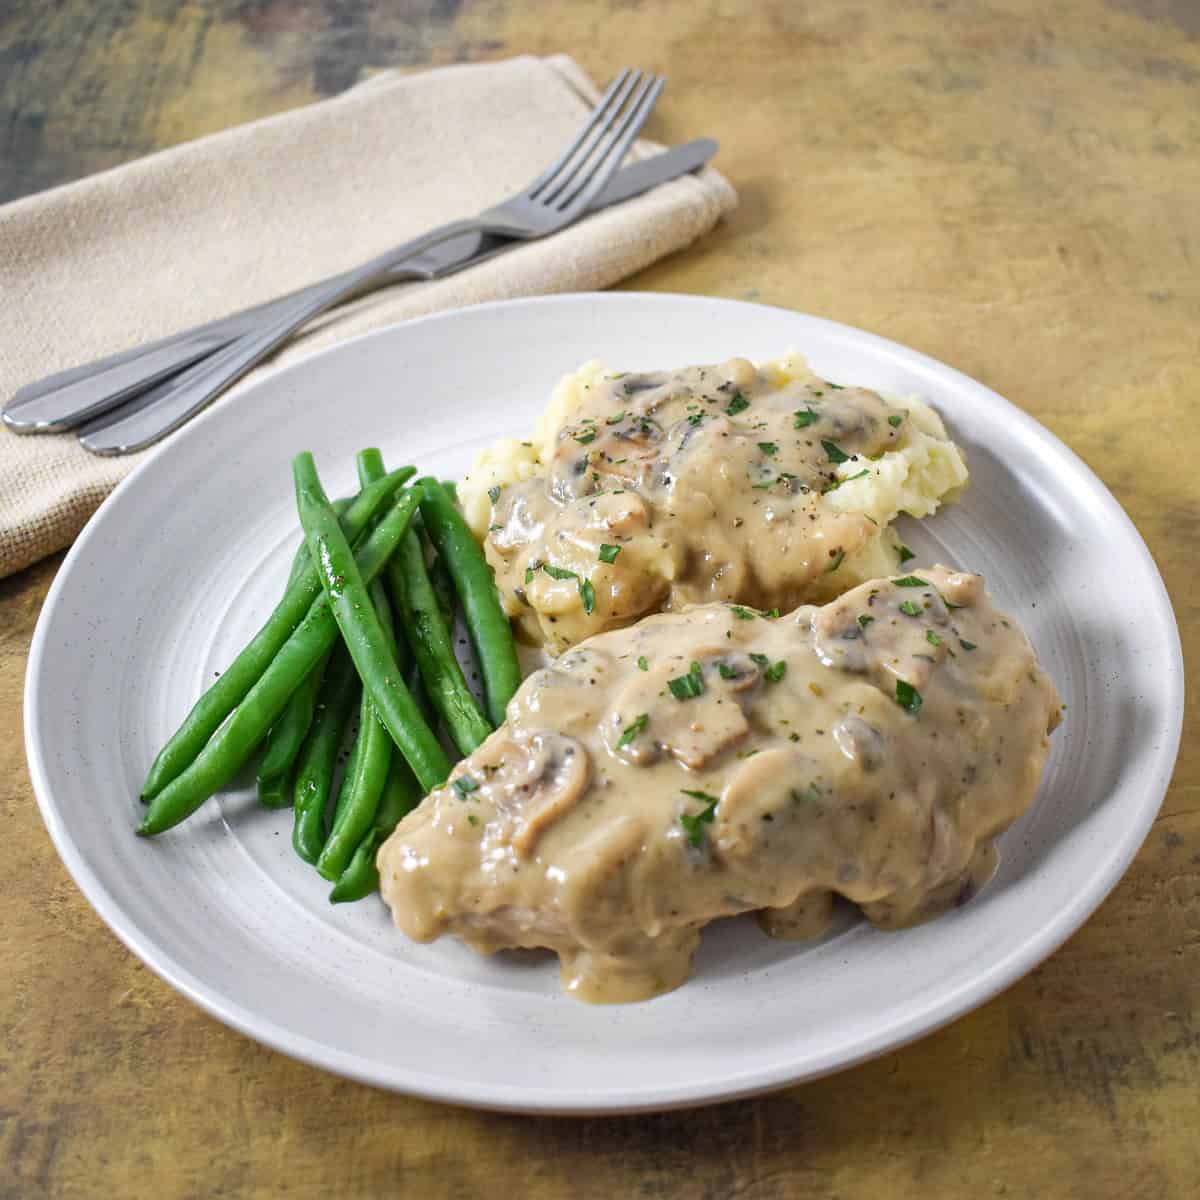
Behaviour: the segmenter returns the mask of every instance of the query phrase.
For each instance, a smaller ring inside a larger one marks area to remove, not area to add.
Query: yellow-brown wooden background
[[[1024,406],[1087,459],[1131,513],[1161,565],[1194,661],[1200,561],[1200,0],[811,0],[583,0],[555,3],[490,0],[15,0],[0,4],[0,200],[15,197],[209,131],[340,91],[368,68],[438,64],[567,49],[599,80],[627,62],[664,70],[671,82],[651,132],[665,141],[712,134],[743,201],[735,216],[701,244],[627,284],[775,302],[869,328],[951,362]],[[1058,954],[1012,990],[941,1033],[851,1072],[764,1098],[692,1112],[607,1120],[530,1119],[450,1109],[349,1084],[261,1048],[195,1010],[127,954],[83,901],[57,860],[36,812],[23,761],[20,694],[29,638],[59,556],[0,585],[0,1197],[331,1195],[720,1198],[1189,1197],[1200,1195],[1200,731],[1191,705],[1175,781],[1146,844],[1110,901]]]

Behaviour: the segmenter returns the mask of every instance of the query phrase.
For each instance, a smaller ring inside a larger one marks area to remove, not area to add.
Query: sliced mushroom
[[[738,766],[721,794],[714,825],[714,841],[722,857],[729,859],[750,859],[760,852],[765,841],[777,836],[777,824],[788,817],[788,805],[807,803],[818,768],[801,750],[789,747],[765,750],[748,758]]]
[[[822,663],[828,667],[858,674],[867,673],[872,657],[864,640],[864,628],[858,622],[859,608],[851,603],[838,601],[812,611],[813,649]]]
[[[866,772],[874,771],[883,763],[886,746],[882,734],[859,716],[850,713],[837,723],[832,732],[835,743],[844,756],[857,764]]]
[[[520,857],[528,859],[543,832],[573,809],[586,789],[593,769],[587,750],[579,743],[561,733],[535,733],[533,737],[515,746],[515,754],[510,755],[509,767],[494,797],[497,814],[503,817],[509,828],[508,841]]]
[[[649,765],[665,752],[693,770],[702,767],[749,733],[750,727],[742,707],[751,700],[762,675],[748,655],[728,653],[718,646],[697,651],[696,659],[682,660],[674,657],[656,663],[632,679],[613,705],[601,726],[608,749],[618,757],[636,765]],[[671,681],[691,675],[693,661],[699,669],[702,691],[680,699],[671,691]]]
[[[947,576],[942,586],[942,595],[952,603],[962,607],[974,607],[985,594],[983,577],[977,574],[962,572],[954,572]]]

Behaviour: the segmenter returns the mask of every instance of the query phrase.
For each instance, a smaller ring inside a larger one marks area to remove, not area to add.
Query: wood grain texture
[[[653,134],[669,141],[709,133],[723,142],[719,163],[743,195],[738,213],[704,243],[628,282],[632,286],[772,301],[866,327],[947,360],[1021,404],[1077,450],[1111,487],[1149,541],[1175,602],[1190,662],[1200,647],[1200,411],[1200,10],[1192,0],[990,0],[986,3],[705,0],[580,0],[569,5],[453,0],[65,0],[0,8],[0,196],[10,198],[214,129],[333,93],[367,70],[569,49],[597,79],[633,59],[671,77]],[[0,893],[5,914],[0,996],[0,1196],[289,1196],[783,1198],[1193,1197],[1200,1179],[1200,727],[1190,700],[1182,754],[1162,814],[1125,880],[1093,919],[1039,970],[979,1011],[913,1046],[841,1075],[764,1098],[687,1113],[609,1120],[526,1119],[446,1108],[345,1083],[263,1049],[205,1017],[139,965],[94,916],[60,866],[34,808],[21,750],[20,688],[32,626],[59,559],[0,583]]]

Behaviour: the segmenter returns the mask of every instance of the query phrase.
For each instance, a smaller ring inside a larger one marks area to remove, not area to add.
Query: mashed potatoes
[[[632,375],[612,372],[593,361],[561,381],[530,440],[506,439],[480,453],[458,491],[467,520],[485,547],[508,611],[529,639],[558,651],[593,633],[631,623],[647,612],[718,599],[769,609],[828,599],[867,579],[893,573],[900,562],[897,541],[888,526],[900,512],[926,517],[967,483],[966,464],[935,413],[917,399],[884,399],[872,391],[822,381],[794,354],[758,367],[740,358],[717,366]]]

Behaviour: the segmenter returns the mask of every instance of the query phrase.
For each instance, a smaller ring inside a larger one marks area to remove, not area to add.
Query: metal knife
[[[88,422],[88,433],[105,428],[107,414],[115,421],[117,408],[123,417],[136,410],[138,394],[227,345],[303,295],[304,288],[283,297],[145,345],[51,375],[19,389],[3,408],[3,420],[9,428],[18,433],[47,433],[67,431]],[[717,142],[707,138],[694,140],[623,168],[597,197],[589,212],[616,204],[703,166],[717,152]],[[501,237],[472,234],[442,244],[401,264],[389,275],[388,282],[442,278],[502,254],[522,243]]]

